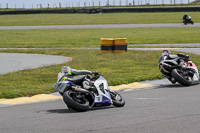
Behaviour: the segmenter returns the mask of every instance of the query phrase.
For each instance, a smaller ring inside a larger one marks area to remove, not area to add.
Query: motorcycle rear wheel
[[[112,100],[114,106],[119,107],[123,107],[125,105],[125,101],[121,95],[117,92],[116,91],[112,91],[110,92]]]
[[[179,69],[173,69],[172,71],[172,75],[176,81],[185,86],[190,86],[192,84],[192,80],[186,79],[181,73]]]
[[[187,25],[187,22],[185,21],[182,22],[184,23],[182,24]]]
[[[80,112],[87,111],[89,108],[89,102],[86,98],[82,97],[79,97],[76,92],[75,92],[71,90],[67,91],[66,91],[63,96],[63,99],[66,105],[71,108],[75,110]]]

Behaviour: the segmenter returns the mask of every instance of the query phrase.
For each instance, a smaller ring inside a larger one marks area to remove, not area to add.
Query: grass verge
[[[199,35],[200,27],[181,27],[179,28],[128,28],[106,29],[66,29],[58,30],[54,29],[44,30],[0,30],[0,34],[1,38],[0,45],[1,48],[14,48],[18,47],[23,48],[34,48],[41,47],[45,48],[66,47],[100,47],[100,38],[128,38],[128,44],[152,44],[175,43],[199,43],[200,41]]]
[[[150,80],[163,78],[161,74],[158,69],[158,59],[161,54],[161,51],[129,51],[125,53],[117,54],[101,54],[99,50],[85,49],[81,50],[75,49],[60,49],[38,50],[31,50],[25,49],[27,50],[1,50],[0,52],[7,52],[7,53],[11,52],[20,53],[31,53],[46,54],[68,56],[73,57],[73,61],[63,64],[45,67],[30,70],[26,70],[0,75],[0,98],[11,98],[23,96],[29,96],[42,93],[50,93],[56,91],[52,87],[55,82],[56,82],[57,78],[57,74],[60,70],[63,65],[68,65],[76,69],[85,69],[93,71],[99,71],[108,81],[109,85],[113,85],[124,84],[146,80]],[[199,56],[195,55],[192,55],[197,66],[200,65]]]

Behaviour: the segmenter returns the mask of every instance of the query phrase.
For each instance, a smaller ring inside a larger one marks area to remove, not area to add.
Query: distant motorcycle
[[[162,56],[159,59],[159,68],[160,72],[174,84],[177,82],[185,86],[190,86],[191,84],[198,83],[200,79],[199,78],[199,73],[198,69],[194,63],[189,59],[191,57],[188,55],[182,54],[180,53],[175,55],[171,55],[169,50],[163,50]]]
[[[183,24],[186,25],[189,23],[193,25],[194,23],[189,15],[188,18],[184,20],[183,19]]]
[[[77,86],[72,82],[68,80],[64,77],[60,79],[57,83],[54,84],[53,88],[59,91],[62,96],[63,94],[63,99],[68,108],[71,108],[77,111],[85,111],[89,109],[90,108],[97,107],[108,106],[113,105],[117,107],[122,107],[125,105],[125,101],[121,95],[117,92],[109,89],[108,86],[108,84],[106,80],[103,76],[98,74],[99,75],[95,75],[91,78],[89,75],[88,78],[93,82],[90,90],[87,90],[80,87],[82,86]]]

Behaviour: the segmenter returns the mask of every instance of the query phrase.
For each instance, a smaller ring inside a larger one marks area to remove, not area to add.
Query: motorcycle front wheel
[[[115,91],[111,91],[110,93],[112,101],[114,106],[119,107],[123,107],[125,105],[125,101],[121,95],[117,92]]]
[[[79,94],[78,93],[71,90],[67,91],[63,94],[63,99],[66,105],[71,108],[77,111],[81,112],[85,111],[89,109],[89,101],[83,96]]]
[[[181,69],[173,69],[172,71],[172,75],[176,81],[185,86],[190,86],[192,83],[192,81],[190,77],[186,77],[183,75],[182,74],[180,70]]]

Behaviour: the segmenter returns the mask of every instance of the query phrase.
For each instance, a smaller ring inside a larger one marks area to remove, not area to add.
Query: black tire
[[[69,108],[71,108],[75,110],[80,112],[87,111],[89,108],[89,102],[86,98],[82,97],[80,97],[80,98],[75,96],[77,95],[76,92],[69,90],[70,91],[66,91],[63,96],[63,99],[65,103],[68,107]]]
[[[185,21],[183,21],[184,25],[187,25],[187,22]]]
[[[172,75],[176,81],[185,86],[190,86],[192,83],[193,82],[187,79],[183,77],[185,76],[183,76],[179,73],[179,69],[173,69],[172,71]]]
[[[192,20],[191,22],[192,26],[194,23]]]
[[[112,100],[114,106],[119,107],[123,107],[125,105],[125,101],[121,95],[117,92],[116,91],[112,91],[110,92]]]
[[[170,78],[167,79],[173,84],[177,83],[176,82],[176,80],[173,80]]]

